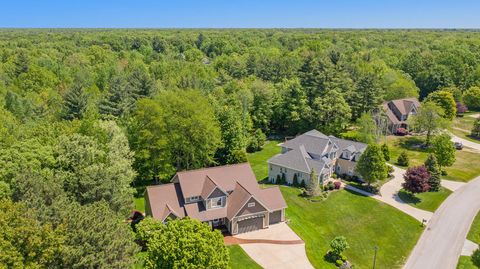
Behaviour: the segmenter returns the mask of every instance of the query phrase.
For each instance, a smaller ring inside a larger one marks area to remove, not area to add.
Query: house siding
[[[306,184],[307,183],[310,177],[310,173],[307,173],[283,167],[278,165],[268,163],[268,167],[269,171],[269,175],[268,177],[270,182],[275,182],[277,175],[282,176],[282,173],[285,173],[287,183],[289,184],[293,184],[293,180],[295,173],[298,175],[298,180],[300,184],[303,178]]]
[[[225,193],[219,189],[217,187],[210,195],[208,198],[208,199],[221,197],[226,195],[225,194]]]
[[[359,176],[355,169],[356,167],[356,162],[351,161],[339,158],[337,161],[336,168],[336,173],[339,175],[346,175]]]
[[[237,214],[236,217],[240,217],[240,216],[252,214],[267,211],[267,209],[262,206],[258,201],[253,198],[250,198],[248,202],[243,206]],[[249,202],[250,203],[255,203],[255,206],[253,207],[248,207]]]

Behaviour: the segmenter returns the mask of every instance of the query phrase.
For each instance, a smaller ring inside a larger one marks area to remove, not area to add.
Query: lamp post
[[[378,249],[378,246],[375,246],[374,249],[375,252],[374,253],[373,269],[375,269],[376,262],[376,258]]]

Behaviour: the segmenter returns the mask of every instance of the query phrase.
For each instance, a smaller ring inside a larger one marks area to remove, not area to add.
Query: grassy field
[[[455,135],[465,139],[468,140],[475,142],[480,143],[480,139],[475,138],[470,135],[472,130],[475,119],[476,118],[469,116],[473,114],[478,114],[478,112],[471,112],[473,113],[468,113],[463,116],[464,117],[455,118],[452,123],[451,127],[448,129]]]
[[[337,268],[333,264],[326,262],[323,257],[329,248],[329,243],[335,236],[342,235],[346,237],[351,248],[345,253],[350,261],[359,268],[371,268],[375,246],[379,247],[377,258],[377,268],[401,268],[422,232],[422,228],[419,222],[390,206],[369,198],[345,191],[333,192],[326,201],[320,202],[311,202],[299,196],[300,192],[297,188],[280,187],[288,205],[286,216],[290,221],[289,225],[306,243],[307,254],[312,264],[317,268]]]
[[[281,152],[281,148],[277,144],[281,142],[272,140],[266,142],[262,150],[254,153],[247,154],[247,158],[255,174],[258,181],[262,181],[268,177],[268,169],[266,161],[273,156]]]
[[[229,246],[227,247],[230,253],[230,262],[229,264],[232,269],[259,269],[263,268],[261,267],[247,255],[241,247],[237,245],[232,245],[234,246]]]
[[[421,209],[428,211],[434,212],[440,205],[451,193],[451,191],[444,188],[441,188],[439,192],[428,192],[417,194],[412,194],[402,189],[398,194],[400,199],[412,206]]]
[[[423,164],[429,153],[427,150],[419,148],[418,145],[423,143],[423,137],[402,137],[390,136],[386,139],[390,149],[391,157],[390,163],[397,165],[396,162],[398,157],[403,150],[407,151],[410,161],[410,166],[420,165]],[[467,149],[456,151],[456,160],[453,166],[445,168],[447,175],[443,177],[444,179],[466,182],[480,175],[480,166],[475,166],[470,164],[476,163],[480,163],[480,154],[472,152]]]

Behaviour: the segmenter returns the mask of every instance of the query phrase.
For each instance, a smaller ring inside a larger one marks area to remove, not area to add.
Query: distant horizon
[[[124,0],[107,0],[103,1],[87,0],[80,2],[71,2],[59,0],[36,1],[32,0],[21,0],[4,2],[0,11],[0,28],[56,29],[203,29],[374,29],[480,29],[480,21],[477,16],[480,12],[480,2],[464,0],[453,1],[413,0],[392,0],[387,2],[371,0],[360,1],[350,0],[327,1],[299,0],[293,3],[286,0],[274,0],[256,1],[251,0],[237,1],[203,0],[205,1],[181,0],[169,2],[141,0],[135,2]]]

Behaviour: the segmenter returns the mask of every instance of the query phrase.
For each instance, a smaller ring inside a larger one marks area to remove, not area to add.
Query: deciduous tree
[[[367,148],[362,154],[356,166],[356,171],[361,175],[362,179],[370,185],[376,181],[380,181],[386,179],[387,175],[387,165],[384,158],[383,153],[380,147],[376,144],[370,144]]]
[[[430,188],[430,184],[429,186],[428,182],[430,178],[430,175],[425,166],[419,166],[415,167],[409,167],[404,175],[405,182],[402,185],[403,188],[408,191],[412,193],[420,193],[428,191]]]

